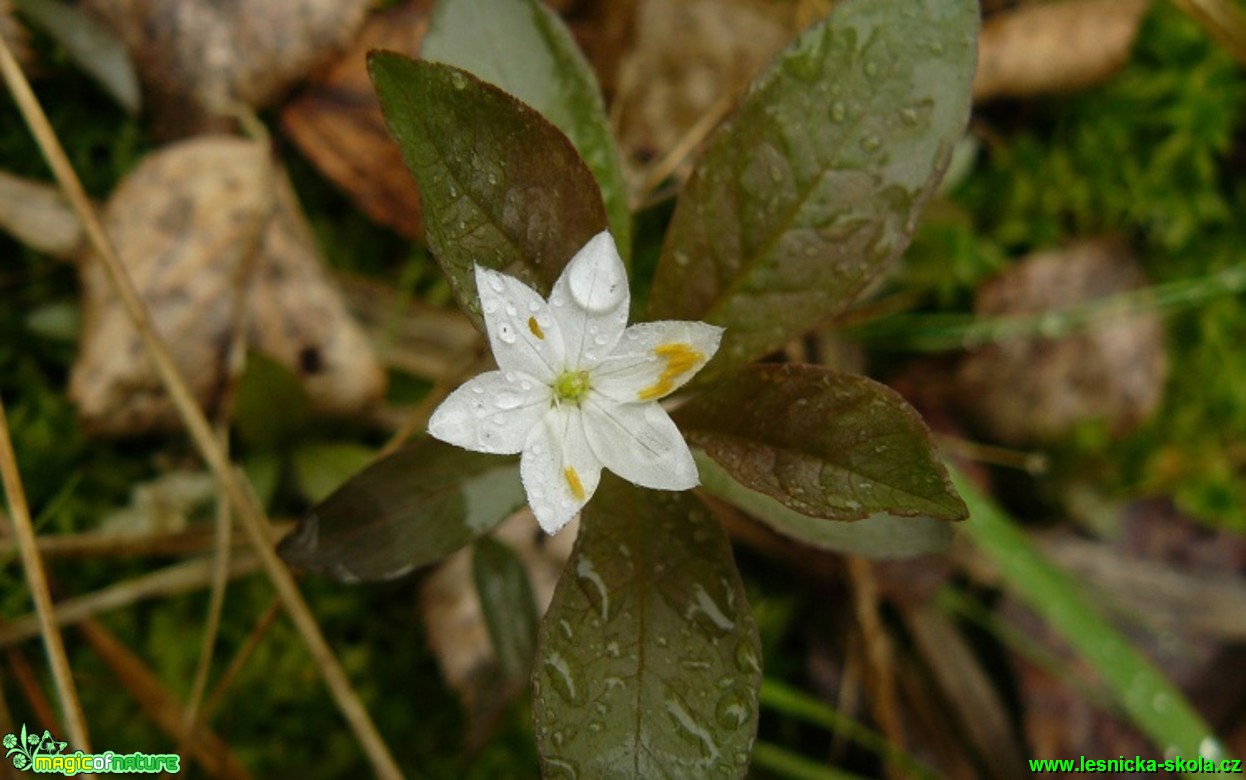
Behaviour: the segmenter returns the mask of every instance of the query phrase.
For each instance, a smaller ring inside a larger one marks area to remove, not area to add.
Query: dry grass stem
[[[79,626],[82,635],[111,670],[124,688],[129,691],[147,716],[163,731],[171,737],[176,737],[181,729],[181,706],[175,697],[143,662],[98,621],[88,619]],[[196,730],[188,746],[189,752],[208,774],[214,777],[242,780],[250,776],[245,768],[220,737],[205,729]]]
[[[128,606],[145,599],[171,596],[199,589],[208,584],[213,576],[214,560],[205,557],[177,564],[85,594],[62,600],[55,607],[53,617],[56,625],[62,626],[69,625],[105,612]],[[0,625],[0,648],[38,636],[39,626],[36,615],[28,615]],[[248,554],[232,560],[229,570],[230,577],[244,576],[253,573],[258,567],[258,562],[253,555]]]
[[[216,536],[213,529],[191,528],[184,531],[170,532],[161,531],[138,534],[94,531],[36,537],[37,548],[44,559],[56,559],[156,556],[185,556],[214,549]],[[17,553],[16,541],[2,540],[0,544],[0,560]],[[274,535],[281,536],[294,526],[292,522],[284,521],[274,524]],[[250,544],[246,540],[232,539],[233,546]],[[0,521],[4,521],[7,516],[0,512]]]
[[[90,244],[104,266],[111,283],[140,336],[166,390],[190,436],[226,494],[296,628],[320,670],[327,687],[378,776],[385,778],[403,777],[400,770],[337,659],[300,592],[291,572],[276,555],[269,527],[251,492],[241,481],[216,440],[212,428],[175,363],[168,345],[155,329],[154,322],[133,281],[114,248],[31,88],[7,46],[0,40],[0,69],[15,101],[58,182],[83,223]]]
[[[3,402],[0,399],[0,472],[8,501],[9,513],[18,545],[25,575],[35,605],[38,629],[41,634],[51,669],[61,709],[65,717],[68,737],[75,748],[90,753],[89,737],[85,716],[78,697],[62,638],[53,619],[54,608],[43,563],[37,549],[34,530],[11,439]],[[11,60],[7,50],[3,54]]]
[[[33,713],[35,721],[39,726],[62,734],[61,724],[39,683],[34,672],[24,654],[17,648],[9,648],[5,653],[5,669],[9,670]]]
[[[645,172],[644,178],[632,199],[632,211],[638,211],[653,200],[656,192],[662,183],[679,169],[729,113],[736,104],[737,94],[726,94],[697,120],[668,152]]]
[[[218,680],[217,684],[201,710],[198,720],[201,724],[209,722],[226,695],[262,640],[274,624],[280,613],[281,605],[280,600],[275,598],[259,619],[244,645],[238,651]]]

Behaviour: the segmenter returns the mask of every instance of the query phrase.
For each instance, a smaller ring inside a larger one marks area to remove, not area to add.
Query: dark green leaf
[[[388,125],[420,187],[427,240],[445,271],[460,303],[479,327],[481,320],[473,270],[475,263],[514,275],[546,295],[568,260],[594,235],[607,226],[599,186],[567,138],[538,113],[501,90],[449,65],[411,60],[393,52],[373,52],[368,63]]]
[[[580,536],[541,627],[534,699],[537,734],[546,777],[624,778],[744,776],[757,725],[757,691],[761,683],[760,640],[724,533],[693,496],[642,490],[607,474],[584,514]]]
[[[526,568],[515,554],[507,545],[486,536],[476,543],[473,550],[473,577],[483,614],[498,661],[505,680],[512,682],[529,678],[536,649],[537,617],[535,602]]]
[[[248,356],[245,370],[238,384],[235,400],[234,419],[240,439],[258,449],[276,450],[286,447],[304,434],[312,417],[311,401],[304,386],[288,367],[263,354],[252,353]]]
[[[929,198],[967,121],[979,10],[974,0],[845,0],[824,21],[800,36],[755,83],[734,117],[716,133],[680,197],[655,279],[650,306],[652,318],[701,320],[727,327],[722,349],[701,375],[707,379],[770,352],[801,332],[844,309],[907,245],[922,207]]]
[[[277,550],[286,561],[347,582],[392,579],[439,560],[486,533],[526,501],[514,459],[469,452],[426,437],[365,468],[315,508],[293,533],[283,539]]]
[[[537,0],[438,0],[421,52],[425,59],[444,62],[462,68],[499,87],[535,109],[567,135],[599,182],[613,235],[626,263],[630,250],[631,221],[626,186],[601,94],[592,69],[559,16]]]
[[[921,515],[947,520],[963,520],[968,514],[931,445],[929,433],[917,413],[895,391],[864,377],[841,373],[819,366],[791,364],[758,364],[718,384],[679,409],[675,419],[691,444],[702,449],[747,487],[773,497],[792,510],[806,516],[836,520],[856,520],[882,512],[908,516]]]
[[[948,551],[952,540],[952,528],[945,522],[928,517],[899,517],[889,514],[878,514],[853,522],[830,522],[795,512],[769,496],[746,487],[736,480],[714,460],[698,450],[693,450],[703,487],[711,493],[737,506],[780,533],[815,547],[879,559],[895,559]]]
[[[301,494],[313,502],[322,501],[352,476],[362,470],[373,460],[375,453],[372,449],[352,442],[304,442],[296,445],[292,452],[292,465]]]

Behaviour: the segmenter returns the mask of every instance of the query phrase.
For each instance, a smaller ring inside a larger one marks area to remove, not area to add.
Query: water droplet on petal
[[[503,281],[498,275],[490,274],[488,277],[488,284],[493,291],[501,293],[505,288]]]
[[[497,332],[498,338],[503,342],[507,344],[514,344],[517,338],[514,327],[508,323],[504,323],[498,326]]]
[[[597,263],[579,262],[570,267],[569,286],[571,296],[576,303],[591,312],[603,313],[612,310],[622,302],[628,293],[627,281],[621,263]]]

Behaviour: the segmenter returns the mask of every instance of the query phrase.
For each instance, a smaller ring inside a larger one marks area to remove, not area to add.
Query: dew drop
[[[506,287],[499,275],[495,274],[489,274],[487,278],[489,286],[494,292],[502,293]]]
[[[881,146],[881,141],[878,136],[870,135],[863,138],[860,142],[860,146],[862,150],[871,153],[876,152]]]
[[[751,719],[753,712],[747,697],[735,690],[729,690],[720,697],[715,708],[715,716],[718,723],[721,727],[729,729],[737,729],[744,725]]]
[[[513,344],[518,339],[514,327],[509,323],[502,323],[497,330],[498,339],[507,344]]]
[[[589,262],[582,260],[573,263],[570,269],[568,284],[571,296],[576,303],[591,312],[604,313],[613,309],[623,302],[628,292],[627,280],[621,262]],[[587,254],[593,253],[592,244],[598,241],[611,241],[607,233],[602,237],[595,238],[581,251]]]
[[[458,90],[462,90],[466,88],[467,84],[465,77],[460,73],[456,71],[452,71],[450,77],[451,85]]]
[[[521,405],[523,399],[512,393],[504,392],[499,394],[494,398],[494,403],[497,408],[505,410],[509,410],[517,408]]]

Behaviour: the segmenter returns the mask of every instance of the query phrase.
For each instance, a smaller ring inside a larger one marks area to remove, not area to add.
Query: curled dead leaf
[[[1047,442],[1067,434],[1078,424],[1096,420],[1107,422],[1116,432],[1123,432],[1154,412],[1160,401],[1167,373],[1162,323],[1156,311],[1133,310],[1061,338],[1016,338],[989,345],[970,354],[959,369],[958,382],[962,408],[990,435],[1007,444],[1020,445]],[[979,289],[975,311],[982,318],[1046,312],[1058,319],[1062,310],[1106,296],[1143,288],[1147,278],[1126,246],[1116,238],[1081,242],[1061,250],[1034,254]]]
[[[990,16],[984,22],[979,41],[979,59],[973,87],[974,99],[981,101],[1005,97],[1020,97],[1038,94],[1077,91],[1105,81],[1125,64],[1143,16],[1151,0],[1067,0],[1063,2],[1029,4]]]
[[[116,32],[125,41],[143,81],[146,102],[153,114],[157,134],[166,137],[180,137],[211,129],[222,129],[227,121],[222,118],[236,102],[259,109],[349,45],[362,25],[368,0],[236,0],[224,3],[213,0],[182,0],[173,3],[150,0],[85,0],[84,7]]]
[[[107,229],[199,403],[210,410],[219,402],[230,381],[225,359],[237,326],[247,321],[249,345],[290,367],[303,379],[314,403],[325,410],[356,411],[381,395],[385,378],[364,334],[351,319],[324,271],[312,238],[282,172],[274,167],[264,144],[232,137],[208,136],[171,146],[146,158],[115,190],[104,212]],[[102,265],[88,257],[80,271],[84,288],[83,335],[70,380],[70,393],[88,430],[105,435],[130,435],[178,425],[178,420],[138,336],[105,277]]]
[[[428,25],[430,0],[415,0],[371,16],[353,47],[283,109],[281,119],[284,129],[304,153],[326,176],[344,190],[370,218],[411,238],[422,234],[418,190],[402,159],[400,150],[389,134],[365,63],[368,50],[385,49],[416,57]]]

